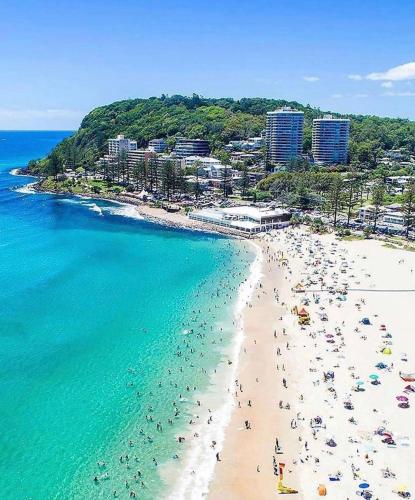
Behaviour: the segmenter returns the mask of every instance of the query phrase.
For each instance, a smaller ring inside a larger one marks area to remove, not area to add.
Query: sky
[[[0,0],[0,129],[54,130],[76,129],[84,115],[95,107],[122,99],[176,94],[189,95],[195,93],[207,97],[264,97],[293,100],[329,111],[409,118],[415,120],[415,0],[229,0]]]

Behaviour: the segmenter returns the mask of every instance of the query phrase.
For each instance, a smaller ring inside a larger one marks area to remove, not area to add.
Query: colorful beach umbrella
[[[365,482],[359,484],[359,488],[364,489],[365,489],[369,488],[369,484]]]
[[[358,385],[359,386],[364,384],[364,381],[360,380],[359,379],[356,383],[356,385]]]
[[[370,377],[369,378],[373,380],[376,380],[380,377],[376,374],[372,374],[368,376]]]

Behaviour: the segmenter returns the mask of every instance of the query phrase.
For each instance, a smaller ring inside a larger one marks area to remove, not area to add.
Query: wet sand
[[[287,375],[289,367],[285,366],[287,372],[282,371],[282,363],[277,355],[277,348],[286,353],[286,344],[291,340],[289,335],[282,334],[282,324],[279,318],[286,313],[286,306],[280,305],[284,300],[281,295],[277,303],[274,288],[278,292],[284,279],[284,271],[277,265],[275,252],[269,248],[267,243],[258,240],[263,252],[263,275],[253,295],[252,302],[244,311],[244,325],[245,337],[240,357],[238,373],[238,385],[234,383],[235,405],[230,424],[227,430],[223,449],[216,467],[216,473],[210,488],[209,499],[233,499],[274,498],[278,478],[274,474],[272,456],[288,463],[294,459],[297,453],[298,445],[293,435],[289,431],[291,418],[288,410],[280,410],[278,404],[280,399],[287,400],[281,379]],[[286,484],[296,483],[295,473],[290,473],[291,467],[286,468]],[[275,438],[278,438],[283,455],[275,455]],[[244,428],[246,419],[250,422],[251,429]],[[273,337],[276,329],[277,338]],[[279,363],[281,370],[276,370]],[[247,405],[250,400],[252,406]]]

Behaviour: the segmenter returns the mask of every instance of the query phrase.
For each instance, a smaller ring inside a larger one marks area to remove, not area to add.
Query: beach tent
[[[361,323],[365,325],[369,325],[371,324],[369,318],[363,318],[361,322]]]
[[[392,354],[392,350],[389,348],[387,347],[383,349],[382,352],[382,353],[386,355],[390,355]]]

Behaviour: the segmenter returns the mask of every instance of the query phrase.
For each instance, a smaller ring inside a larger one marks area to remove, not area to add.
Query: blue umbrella
[[[365,489],[369,488],[369,484],[367,483],[361,483],[360,485],[359,483],[359,488],[364,489]]]

